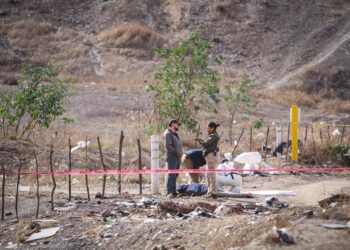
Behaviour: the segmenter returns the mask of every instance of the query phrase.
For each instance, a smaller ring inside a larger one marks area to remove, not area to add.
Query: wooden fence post
[[[107,170],[107,169],[104,163],[102,150],[100,140],[98,136],[97,139],[99,148],[100,156],[104,172],[105,171]],[[106,179],[106,174],[104,174],[103,177],[103,181],[102,194],[102,198],[104,198],[105,191]]]
[[[250,127],[250,135],[249,148],[250,153],[252,150],[252,127]]]
[[[86,136],[85,147],[85,169],[86,171],[90,170],[88,168],[88,159],[87,155],[88,149],[88,136]],[[85,182],[86,184],[87,196],[89,202],[90,200],[89,183],[88,177],[87,173],[85,176]]]
[[[304,142],[308,141],[307,140],[308,130],[308,126],[306,125],[305,129],[305,133]]]
[[[345,130],[345,126],[343,126],[341,134],[340,143],[343,143],[343,141]]]
[[[16,188],[15,203],[15,208],[16,218],[18,221],[18,204],[19,188],[20,180],[22,165],[23,167],[23,159],[20,159],[20,164],[18,169],[17,178]]]
[[[69,170],[70,173],[72,169],[71,149],[72,149],[71,143],[71,140],[69,137],[69,162],[68,164]],[[71,201],[71,176],[69,173],[68,178],[68,201]]]
[[[142,165],[141,146],[140,140],[138,139],[137,141],[138,145],[139,161],[139,170],[142,170]],[[141,196],[142,193],[142,174],[139,174],[139,192]]]
[[[240,141],[245,129],[243,128],[239,137],[237,141],[237,143],[234,148],[231,154],[232,156],[233,159],[233,154],[234,154],[238,146]]]
[[[37,205],[36,214],[36,218],[38,218],[39,212],[40,202],[39,185],[39,175],[37,174],[36,176],[37,190],[36,194],[37,198]],[[33,151],[36,167],[36,171],[38,174],[39,170],[37,157],[35,151]]]
[[[287,138],[287,143],[286,158],[287,163],[289,159],[288,160],[289,147],[292,145],[289,143],[290,139],[289,141],[290,135],[290,123],[288,123],[288,127]]]
[[[268,124],[266,138],[265,145],[266,151],[265,149],[264,161],[266,161],[267,155],[268,147],[267,143],[268,144],[269,129],[269,125]]]
[[[1,164],[2,172],[2,203],[1,218],[2,222],[4,220],[5,208],[5,181],[6,177],[5,172],[5,168],[3,164]]]
[[[122,150],[124,137],[123,130],[122,130],[120,135],[119,146],[119,159],[118,170],[120,171],[122,167]],[[121,176],[119,173],[118,178],[118,192],[120,195],[121,191]]]
[[[51,145],[50,152],[50,167],[52,180],[53,184],[53,188],[51,194],[51,208],[53,212],[54,210],[54,194],[56,187],[56,183],[54,175],[53,164],[53,145]]]

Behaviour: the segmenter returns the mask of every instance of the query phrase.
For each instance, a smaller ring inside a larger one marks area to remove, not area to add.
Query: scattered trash
[[[41,231],[37,233],[33,233],[26,241],[27,242],[29,242],[46,238],[54,236],[58,231],[59,231],[60,227],[54,227],[52,228],[42,229]]]
[[[295,244],[295,241],[293,236],[289,234],[286,228],[277,228],[275,225],[272,230],[273,234],[272,236],[276,239],[277,239],[283,244],[287,244],[287,245],[291,244]]]
[[[246,152],[237,156],[234,160],[234,162],[240,163],[243,164],[257,164],[261,162],[262,158],[261,154],[258,152]]]
[[[302,214],[305,215],[293,223],[293,227],[294,226],[304,221],[305,219],[313,217],[314,214],[312,210],[307,210]]]
[[[160,199],[156,198],[148,199],[150,198],[143,197],[138,204],[139,205],[141,205],[145,207],[155,206],[159,204],[160,203]]]
[[[162,212],[164,214],[169,214],[174,215],[180,212],[184,214],[186,214],[190,213],[198,207],[199,207],[203,208],[211,213],[213,213],[218,206],[218,205],[208,203],[204,202],[189,203],[177,202],[177,203],[170,201],[163,201],[165,202],[161,202],[158,206],[158,211]]]
[[[286,202],[281,202],[277,197],[273,196],[272,197],[266,198],[264,202],[265,205],[269,207],[278,208],[285,208],[289,206],[290,205]]]
[[[319,204],[322,208],[326,208],[328,207],[333,203],[337,202],[338,203],[350,202],[350,195],[344,194],[336,194],[329,197],[327,198],[320,201],[319,200]]]
[[[61,211],[59,212],[72,210],[77,208],[77,204],[73,202],[69,202],[65,204],[64,203],[63,206],[57,206],[56,204],[55,211]],[[63,204],[61,204],[59,204],[61,205]]]
[[[202,208],[201,207],[197,207],[195,210],[190,213],[186,214],[179,212],[175,215],[175,219],[178,220],[195,219],[199,217],[211,218],[216,217],[215,215],[208,212]]]

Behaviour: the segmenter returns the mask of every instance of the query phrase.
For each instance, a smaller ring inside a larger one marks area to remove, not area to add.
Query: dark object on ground
[[[287,229],[281,228],[282,229],[276,228],[276,232],[278,237],[279,238],[281,243],[286,244],[295,244],[295,241],[293,236],[289,235],[287,231],[285,230]]]
[[[277,157],[277,153],[280,153],[282,156],[284,152],[287,148],[288,147],[292,146],[291,145],[291,140],[289,140],[287,144],[287,142],[282,142],[274,149],[273,154],[274,157]]]
[[[17,78],[13,77],[8,77],[10,78],[5,79],[3,83],[5,85],[9,85],[11,86],[18,85],[18,81]]]
[[[268,197],[265,201],[265,204],[270,207],[277,208],[285,208],[289,206],[290,205],[286,202],[283,202],[278,199],[278,198],[274,196],[269,198]]]
[[[344,194],[336,194],[332,196],[327,198],[320,201],[319,200],[319,204],[322,208],[326,208],[329,207],[331,203],[336,203],[334,202],[341,203],[345,203],[350,202],[350,195]]]
[[[179,184],[177,187],[176,191],[181,194],[184,194],[190,196],[201,196],[207,193],[208,189],[207,185],[205,184],[192,183],[190,184]]]

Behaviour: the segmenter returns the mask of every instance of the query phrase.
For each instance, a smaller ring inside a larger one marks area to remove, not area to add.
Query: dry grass
[[[297,90],[288,90],[284,91],[280,90],[271,90],[267,91],[253,91],[253,96],[259,98],[263,99],[268,100],[273,103],[277,104],[283,107],[290,107],[295,104],[303,108],[310,109],[321,109],[327,113],[331,114],[348,113],[350,112],[350,101],[342,100],[336,97],[332,97],[326,98],[319,94],[309,94],[303,91]]]
[[[323,100],[320,104],[319,102],[319,107],[321,107],[325,112],[330,113],[336,113],[334,114],[341,113],[350,113],[350,101],[347,101],[336,98],[332,98],[334,99]]]
[[[253,96],[271,101],[272,102],[284,107],[289,107],[294,104],[298,104],[297,105],[302,107],[313,108],[317,107],[317,105],[321,100],[320,96],[315,95],[311,95],[301,91],[295,90],[290,90],[286,91],[278,90],[270,91],[264,90],[262,91],[255,91],[253,92]]]
[[[163,39],[156,33],[153,30],[146,26],[136,22],[131,22],[127,23],[124,23],[120,25],[116,25],[109,28],[101,32],[98,36],[99,42],[104,46],[108,47],[121,48],[148,49],[153,48],[162,44]]]

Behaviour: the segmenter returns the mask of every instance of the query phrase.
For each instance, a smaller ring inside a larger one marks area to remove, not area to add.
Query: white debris
[[[52,228],[42,229],[40,232],[32,234],[26,241],[27,242],[38,240],[54,236],[58,231],[59,231],[60,227],[54,227]]]
[[[30,187],[29,186],[25,186],[19,185],[19,187],[18,187],[20,192],[29,192],[30,191]]]
[[[85,147],[90,145],[90,141],[87,142],[87,143],[84,141],[78,141],[77,146],[73,147],[71,150],[71,152],[73,152],[79,149],[84,149]]]
[[[261,154],[258,152],[245,152],[237,156],[234,160],[234,162],[245,164],[257,164],[261,162],[262,158]]]
[[[341,134],[338,128],[337,128],[332,132],[332,136],[337,137],[335,136],[340,136]]]
[[[225,216],[225,215],[229,213],[230,209],[227,205],[221,204],[223,205],[221,205],[215,209],[214,214],[215,215],[219,217]]]

